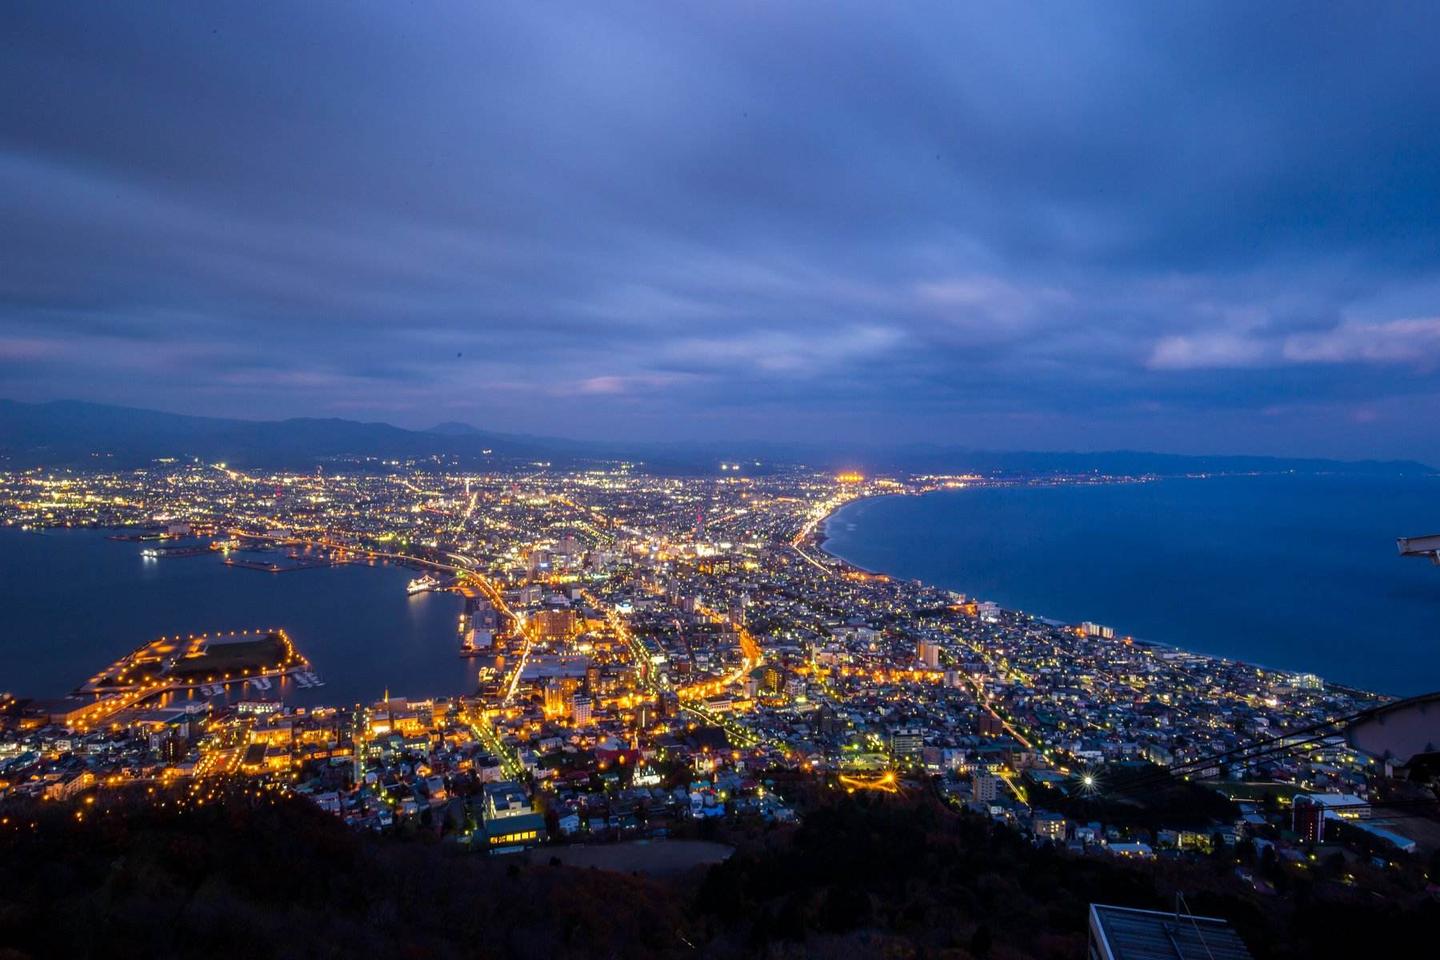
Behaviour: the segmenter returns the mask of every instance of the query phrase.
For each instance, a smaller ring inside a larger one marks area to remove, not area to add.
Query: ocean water
[[[0,528],[0,690],[26,696],[63,696],[103,666],[157,636],[284,627],[327,686],[302,691],[287,683],[283,693],[288,702],[346,705],[378,699],[388,690],[395,696],[449,695],[472,692],[476,684],[473,665],[458,655],[456,625],[463,601],[453,594],[431,593],[408,596],[404,586],[416,573],[400,566],[359,564],[275,574],[225,566],[217,554],[184,558],[144,559],[139,543],[109,541],[96,531],[57,531],[38,534]]]
[[[974,488],[857,501],[839,510],[826,524],[826,550],[867,569],[932,583],[1011,608],[1070,622],[1096,620],[1134,637],[1278,668],[1314,672],[1334,681],[1389,694],[1408,695],[1440,689],[1440,566],[1398,555],[1394,538],[1440,532],[1440,479],[1287,476],[1167,479],[1145,483],[1082,486]]]

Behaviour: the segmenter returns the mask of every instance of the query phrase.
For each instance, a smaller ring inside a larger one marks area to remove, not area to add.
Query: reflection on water
[[[1411,694],[1440,688],[1440,568],[1397,555],[1395,537],[1440,529],[1440,480],[1433,478],[1263,476],[1161,481],[1141,484],[975,489],[859,501],[842,509],[827,526],[826,549],[866,568],[925,581],[1065,622],[1098,621],[1144,639],[1281,668],[1319,673],[1328,679],[1386,693]]]
[[[108,541],[97,531],[29,533],[0,529],[0,690],[28,696],[62,696],[103,666],[160,635],[284,627],[326,685],[306,690],[292,678],[278,679],[264,696],[301,704],[369,702],[389,691],[398,696],[455,695],[474,690],[474,665],[459,656],[456,623],[463,601],[448,593],[407,594],[405,587],[414,571],[380,562],[303,568],[275,574],[225,565],[219,553],[146,558],[141,543]],[[246,688],[234,684],[219,696],[241,699]],[[189,690],[177,697],[205,700],[205,694]],[[245,551],[245,560],[262,556]]]

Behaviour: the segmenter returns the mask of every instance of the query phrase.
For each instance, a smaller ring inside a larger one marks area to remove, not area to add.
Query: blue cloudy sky
[[[1237,3],[554,3],[18,3],[0,8],[0,397],[73,398],[236,416],[340,415],[418,426],[456,419],[495,429],[578,436],[947,441],[988,448],[1157,450],[1440,457],[1440,5]]]

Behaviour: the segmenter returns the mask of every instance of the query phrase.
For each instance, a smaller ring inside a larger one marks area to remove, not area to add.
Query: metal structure
[[[1351,747],[1399,766],[1409,765],[1419,757],[1440,751],[1440,692],[1432,692],[1375,707],[1349,719],[1344,728],[1344,736]]]
[[[1428,557],[1435,565],[1440,565],[1440,534],[1422,536],[1397,538],[1397,546],[1401,556]]]

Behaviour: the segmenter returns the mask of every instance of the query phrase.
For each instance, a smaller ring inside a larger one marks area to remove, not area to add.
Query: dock
[[[144,644],[83,684],[77,692],[97,698],[75,716],[74,729],[85,730],[102,725],[121,712],[168,693],[217,687],[247,682],[265,690],[273,679],[311,671],[311,664],[296,648],[283,628],[228,633],[165,637]]]

